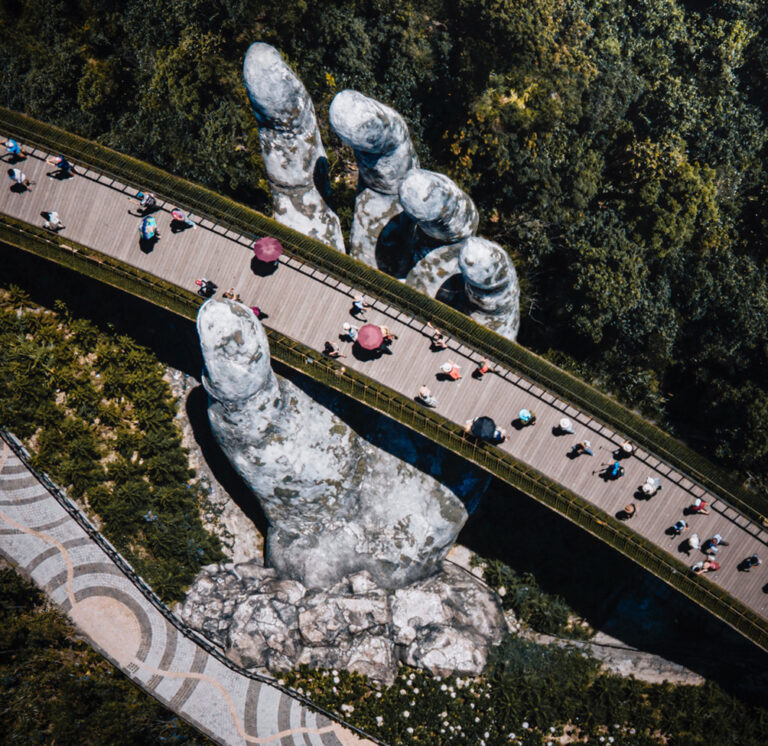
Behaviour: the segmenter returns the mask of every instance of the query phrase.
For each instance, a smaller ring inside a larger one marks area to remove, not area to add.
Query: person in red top
[[[693,504],[689,508],[691,512],[704,514],[705,515],[709,515],[708,503],[700,498],[696,498]]]

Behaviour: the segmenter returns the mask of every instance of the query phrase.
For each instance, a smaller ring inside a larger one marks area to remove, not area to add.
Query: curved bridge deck
[[[480,357],[467,345],[451,341],[448,351],[430,352],[429,330],[421,321],[374,299],[367,320],[387,325],[398,337],[390,354],[369,362],[354,358],[350,344],[340,341],[343,321],[353,321],[349,312],[355,289],[297,259],[284,255],[275,274],[260,277],[251,267],[253,237],[238,234],[192,214],[198,228],[174,234],[170,229],[170,203],[162,204],[155,214],[162,237],[149,254],[140,250],[135,198],[136,190],[81,166],[74,177],[63,181],[47,177],[52,170],[45,162],[46,153],[31,149],[29,157],[18,165],[35,183],[31,191],[21,194],[4,187],[0,192],[0,212],[39,226],[42,222],[41,211],[57,210],[66,226],[62,235],[187,289],[195,290],[195,279],[204,276],[216,282],[220,293],[232,285],[248,305],[258,305],[268,316],[268,326],[319,351],[327,339],[338,342],[346,356],[341,362],[411,398],[421,384],[428,384],[439,401],[438,413],[458,424],[478,415],[489,415],[508,431],[509,438],[501,447],[613,517],[627,504],[635,501],[638,511],[627,526],[633,531],[689,565],[705,556],[699,552],[681,553],[681,539],[695,531],[703,541],[718,532],[730,543],[719,551],[720,570],[707,578],[764,620],[768,618],[768,561],[747,573],[737,571],[738,563],[755,552],[767,560],[768,532],[682,474],[641,449],[623,463],[627,473],[617,481],[603,482],[598,473],[624,438],[513,371],[499,368],[478,381],[470,375]],[[697,496],[711,502],[712,514],[686,517],[691,527],[682,538],[665,533]],[[664,489],[649,501],[639,500],[635,493],[648,476],[660,477]],[[449,359],[460,365],[464,378],[455,382],[437,380],[438,366]],[[537,413],[537,425],[517,431],[509,425],[523,406]],[[566,455],[572,445],[585,438],[590,439],[595,455],[570,459]],[[563,415],[575,422],[575,435],[554,436],[553,429]]]

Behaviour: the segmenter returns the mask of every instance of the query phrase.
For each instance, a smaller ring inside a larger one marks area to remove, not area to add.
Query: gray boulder
[[[329,206],[330,189],[326,154],[319,133],[313,104],[304,86],[283,60],[278,51],[268,44],[257,42],[250,46],[244,59],[243,74],[245,85],[258,125],[263,159],[273,198],[274,216],[276,220],[342,251],[344,244],[338,217]]]
[[[264,574],[257,560],[250,564],[207,566],[196,579],[182,608],[182,619],[224,647],[228,656],[248,669],[288,670],[304,663],[314,668],[341,669],[365,674],[375,681],[393,682],[399,661],[430,670],[434,675],[479,675],[485,666],[490,648],[501,640],[506,622],[494,595],[469,574],[446,562],[438,574],[392,593],[378,586],[366,570],[344,578],[327,591],[310,591],[295,581],[277,581],[272,574]]]
[[[412,263],[409,249],[414,233],[414,223],[404,214],[398,195],[400,184],[407,173],[419,163],[405,122],[399,113],[387,106],[356,91],[344,89],[334,97],[329,110],[330,125],[342,141],[353,149],[358,167],[358,192],[355,203],[355,213],[350,235],[350,254],[368,264],[400,277],[404,276]]]
[[[328,588],[344,577],[367,569],[379,587],[396,589],[436,572],[468,516],[459,496],[480,490],[481,478],[465,467],[460,479],[446,484],[366,440],[296,386],[273,375],[265,331],[250,309],[236,302],[209,300],[199,310],[197,325],[205,366],[202,383],[209,395],[208,417],[215,437],[232,464],[258,498],[270,525],[267,536],[267,563],[282,578],[295,579],[310,588]],[[449,454],[442,454],[430,466],[433,472],[447,474]],[[400,451],[405,455],[419,451],[417,443],[406,442]],[[401,432],[389,440],[407,437]]]

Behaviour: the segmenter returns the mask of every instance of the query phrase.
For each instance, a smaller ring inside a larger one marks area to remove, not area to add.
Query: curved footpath
[[[0,553],[40,587],[63,610],[93,645],[136,684],[220,744],[272,744],[276,746],[355,746],[371,743],[300,703],[283,690],[243,674],[219,660],[170,622],[118,565],[70,513],[77,510],[70,502],[68,512],[43,483],[29,470],[4,440],[0,440]],[[59,500],[69,501],[59,492]]]

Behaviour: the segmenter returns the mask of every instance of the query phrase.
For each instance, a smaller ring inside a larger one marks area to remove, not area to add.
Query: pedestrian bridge
[[[730,480],[729,476],[682,444],[605,395],[516,344],[490,332],[462,314],[345,255],[289,229],[251,209],[197,185],[43,123],[0,108],[0,134],[21,140],[29,156],[18,165],[35,183],[31,191],[20,192],[4,187],[0,193],[0,240],[128,292],[191,320],[202,301],[195,293],[195,279],[203,276],[215,281],[221,291],[233,286],[248,305],[257,305],[268,314],[267,327],[273,358],[395,419],[490,472],[605,541],[768,651],[768,562],[746,574],[736,566],[754,552],[768,560],[768,503]],[[391,354],[372,360],[359,360],[339,338],[353,298],[361,292],[371,304],[367,320],[388,326],[398,337]],[[711,515],[691,515],[687,520],[703,540],[719,532],[730,542],[717,557],[723,568],[708,577],[692,575],[688,566],[704,555],[679,553],[680,539],[665,532],[697,497],[710,502]],[[160,208],[155,214],[162,238],[150,252],[140,249],[135,197],[139,189],[156,192]],[[253,270],[251,245],[255,237],[275,235],[286,249],[276,273],[264,276]],[[487,414],[510,433],[506,442],[498,446],[481,443],[464,432],[465,420]],[[635,443],[635,454],[623,462],[627,473],[617,481],[603,481],[598,473],[625,438]],[[47,156],[62,153],[77,166],[76,176],[63,180],[48,178]],[[170,210],[177,204],[190,214],[198,229],[170,232]],[[67,227],[57,236],[42,229],[41,212],[56,210]],[[457,362],[464,375],[459,381],[439,381],[436,376],[441,362]],[[649,501],[640,501],[638,490],[648,477],[659,478],[664,489]],[[413,400],[420,385],[429,384],[440,405],[433,411]],[[450,337],[448,350],[431,352],[429,321]],[[522,407],[536,412],[536,425],[519,430],[509,427]],[[327,339],[338,342],[346,358],[329,361],[319,353]],[[595,456],[566,457],[573,443],[590,439]],[[574,423],[574,435],[557,436],[553,432],[564,415]],[[470,374],[482,357],[490,362],[492,371],[479,381]],[[623,520],[623,506],[635,502],[638,510],[630,522]]]

